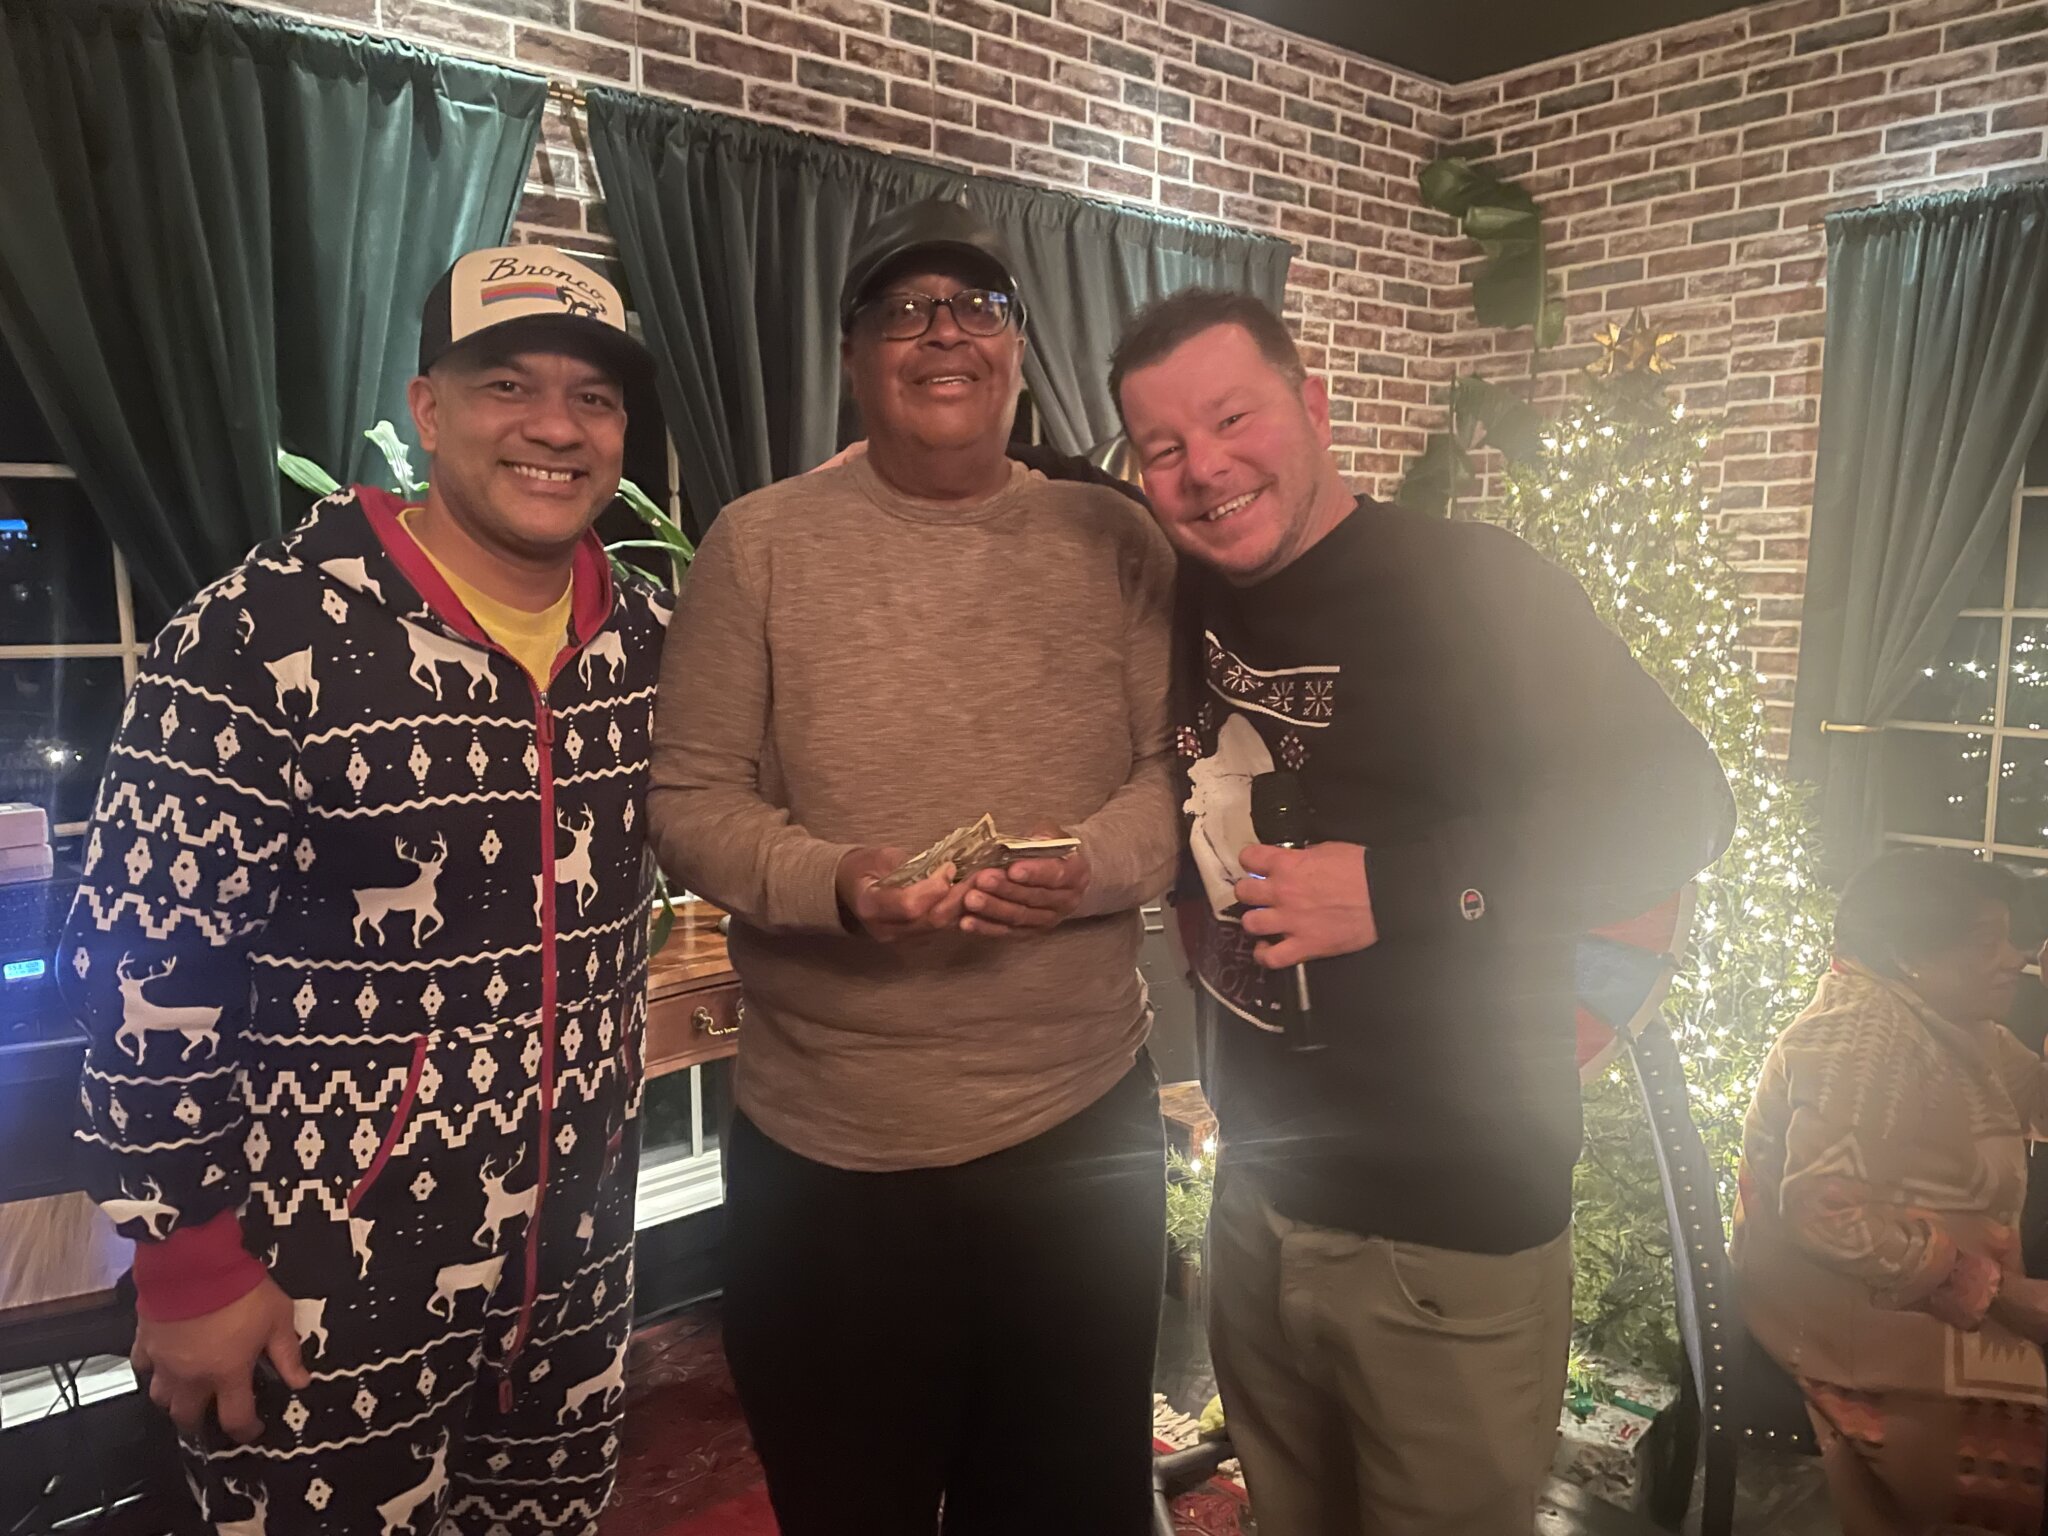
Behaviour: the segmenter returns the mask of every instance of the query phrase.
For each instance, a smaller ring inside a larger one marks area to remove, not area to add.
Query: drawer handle
[[[738,1015],[739,1010],[735,1008],[735,1022],[728,1026],[720,1026],[716,1021],[710,1009],[700,1006],[692,1014],[693,1025],[700,1033],[715,1037],[723,1037],[737,1033],[739,1028]]]

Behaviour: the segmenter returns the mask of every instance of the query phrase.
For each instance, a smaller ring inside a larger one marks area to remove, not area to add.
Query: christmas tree
[[[1729,852],[1700,879],[1691,947],[1663,1012],[1685,1062],[1695,1119],[1721,1173],[1721,1206],[1732,1211],[1742,1120],[1769,1043],[1806,1003],[1827,956],[1833,897],[1816,877],[1815,838],[1803,798],[1767,751],[1764,701],[1738,640],[1749,615],[1699,466],[1711,436],[1663,391],[1660,338],[1636,317],[1626,329],[1606,328],[1605,350],[1584,395],[1541,432],[1539,452],[1506,470],[1504,498],[1479,514],[1510,529],[1581,580],[1595,608],[1710,742],[1731,782],[1740,820]],[[1679,1358],[1672,1317],[1671,1257],[1648,1124],[1624,1058],[1586,1092],[1587,1147],[1577,1179],[1577,1322],[1584,1347],[1676,1373]]]

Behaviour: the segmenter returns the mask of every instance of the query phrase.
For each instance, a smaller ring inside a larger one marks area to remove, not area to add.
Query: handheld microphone
[[[1262,843],[1297,850],[1309,845],[1312,814],[1297,774],[1286,770],[1275,770],[1253,776],[1251,783],[1251,809],[1253,828]],[[1295,1051],[1318,1051],[1327,1045],[1315,1023],[1305,965],[1294,966],[1295,998],[1283,1029],[1288,1046]]]

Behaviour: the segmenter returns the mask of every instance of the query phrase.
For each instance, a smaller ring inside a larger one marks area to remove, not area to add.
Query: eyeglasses
[[[1013,294],[983,289],[963,289],[946,299],[915,292],[882,295],[862,308],[862,320],[873,334],[890,341],[914,340],[928,333],[940,308],[946,309],[959,329],[966,334],[979,337],[997,336],[1010,322],[1015,305]]]

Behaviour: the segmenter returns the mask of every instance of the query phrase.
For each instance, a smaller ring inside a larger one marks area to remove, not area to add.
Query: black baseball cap
[[[431,291],[422,315],[419,369],[422,374],[453,351],[485,343],[501,351],[557,351],[586,358],[612,370],[622,383],[635,384],[652,377],[652,359],[646,348],[626,331],[624,305],[616,287],[594,269],[559,249],[534,244],[472,251],[459,258]]]
[[[1016,326],[1022,331],[1026,308],[1014,275],[1016,265],[997,233],[961,201],[933,198],[899,207],[875,220],[857,242],[840,296],[841,332],[850,330],[856,311],[882,284],[914,265],[940,258],[971,280],[1013,296]]]

